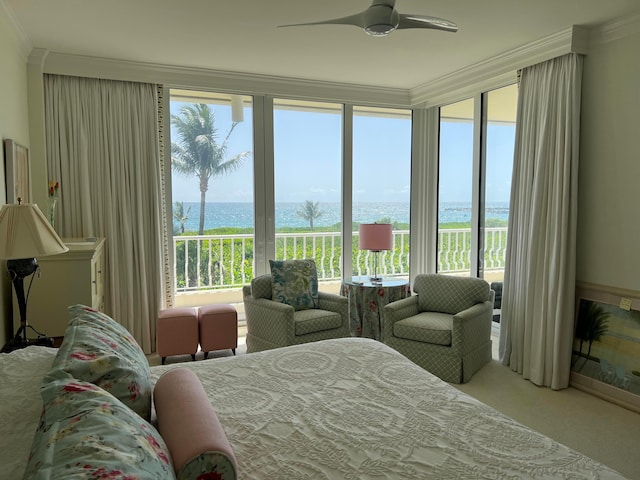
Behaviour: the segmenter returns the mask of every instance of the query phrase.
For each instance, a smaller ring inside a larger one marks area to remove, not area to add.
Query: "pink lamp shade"
[[[360,224],[359,229],[359,249],[364,250],[378,251],[385,250],[391,250],[393,246],[392,229],[392,224],[382,224],[374,223],[372,224]]]

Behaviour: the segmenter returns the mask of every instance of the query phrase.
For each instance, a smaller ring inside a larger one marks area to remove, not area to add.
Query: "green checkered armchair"
[[[384,342],[404,355],[414,362],[445,381],[453,383],[465,383],[484,365],[492,359],[491,335],[494,293],[487,282],[481,279],[437,274],[422,274],[416,276],[413,290],[415,295],[389,304],[384,307],[383,322],[383,337]]]
[[[243,292],[247,329],[246,345],[248,353],[292,345],[328,339],[346,337],[350,336],[348,325],[348,301],[346,297],[318,291],[318,308],[302,310],[294,310],[294,306],[272,300],[272,286],[271,275],[267,274],[256,278],[248,285],[243,287]]]

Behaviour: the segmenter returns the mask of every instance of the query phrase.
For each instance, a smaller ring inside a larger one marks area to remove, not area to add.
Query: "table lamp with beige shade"
[[[68,251],[67,247],[56,233],[36,204],[22,204],[18,198],[18,204],[4,204],[0,209],[0,259],[7,259],[7,269],[14,287],[20,316],[20,326],[15,335],[2,347],[2,352],[8,352],[34,344],[51,345],[51,340],[36,330],[27,321],[27,301],[33,276],[25,293],[24,280],[39,271],[39,266],[35,257],[55,255]],[[34,339],[30,339],[27,333],[29,329],[38,336]]]

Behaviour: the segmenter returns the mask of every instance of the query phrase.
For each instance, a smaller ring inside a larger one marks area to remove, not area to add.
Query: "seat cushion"
[[[326,310],[314,309],[294,311],[294,317],[295,335],[298,336],[341,327],[342,319],[340,314]]]
[[[400,338],[434,344],[449,346],[452,340],[452,332],[453,316],[448,314],[433,312],[422,312],[417,315],[398,321],[394,324],[393,331],[394,336]]]
[[[318,285],[317,272],[315,261],[311,259],[303,260],[288,260],[280,261],[270,260],[272,283],[272,300],[293,306],[296,311],[301,310],[317,308],[318,304]]]

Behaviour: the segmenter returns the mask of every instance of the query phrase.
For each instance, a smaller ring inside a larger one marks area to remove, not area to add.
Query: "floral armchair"
[[[484,365],[492,359],[491,333],[494,293],[487,282],[479,278],[461,277],[438,274],[423,274],[415,276],[414,289],[415,295],[389,304],[384,307],[383,337],[385,343],[406,356],[411,360],[445,381],[455,383],[465,383]]]
[[[350,336],[348,324],[348,301],[346,297],[317,291],[317,273],[313,260],[291,260],[278,262],[271,261],[272,273],[253,279],[250,286],[243,286],[243,294],[247,328],[246,344],[248,353],[292,345],[328,339],[346,337]]]

